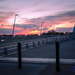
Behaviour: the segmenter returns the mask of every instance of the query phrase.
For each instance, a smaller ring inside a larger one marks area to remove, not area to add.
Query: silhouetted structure
[[[75,33],[75,24],[74,26],[73,33]]]
[[[60,67],[59,58],[59,42],[56,42],[56,71],[60,72],[58,71],[60,71]]]
[[[22,67],[21,55],[21,43],[18,43],[18,68],[21,69]]]

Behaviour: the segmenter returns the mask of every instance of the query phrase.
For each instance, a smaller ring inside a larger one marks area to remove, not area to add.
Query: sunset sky
[[[0,0],[0,35],[3,34],[12,34],[13,26],[14,22],[15,14],[18,14],[18,16],[16,16],[16,20],[15,25],[16,23],[15,30],[15,35],[18,34],[18,35],[21,34],[26,34],[24,35],[31,34],[40,34],[40,30],[42,22],[44,22],[42,26],[42,32],[46,32],[53,29],[56,31],[62,32],[73,31],[73,28],[75,24],[75,0]]]

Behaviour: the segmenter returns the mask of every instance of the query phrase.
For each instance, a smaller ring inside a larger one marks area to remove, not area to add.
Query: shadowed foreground
[[[55,64],[48,64],[50,65],[46,64],[22,64],[23,68],[22,66],[22,69],[18,69],[17,64],[18,63],[0,63],[0,75],[7,75],[5,74],[10,75],[75,75],[75,72],[71,69],[73,69],[73,66],[75,66],[75,64],[68,64],[70,65],[66,64],[61,64],[60,69],[62,70],[60,72],[56,72],[55,69]]]

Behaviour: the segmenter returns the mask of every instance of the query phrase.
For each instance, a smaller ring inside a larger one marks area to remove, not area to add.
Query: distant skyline
[[[0,0],[0,34],[12,34],[12,32],[14,21],[15,14],[18,14],[18,16],[16,16],[16,20],[15,24],[16,22],[15,30],[15,34],[26,34],[24,35],[31,34],[40,34],[41,23],[43,22],[45,23],[43,23],[42,32],[46,32],[53,29],[57,31],[62,32],[73,31],[73,28],[75,24],[75,0]]]

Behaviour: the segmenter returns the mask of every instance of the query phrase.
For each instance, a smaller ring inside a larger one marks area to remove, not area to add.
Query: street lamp
[[[53,30],[52,34],[54,34],[54,27],[56,26],[53,26]]]
[[[40,35],[41,35],[43,23],[45,22],[42,22],[40,31]]]
[[[14,31],[16,19],[16,16],[18,16],[18,14],[15,14],[14,23],[12,32],[12,36],[14,36]]]
[[[56,26],[53,26],[53,30],[54,32],[54,27]]]

